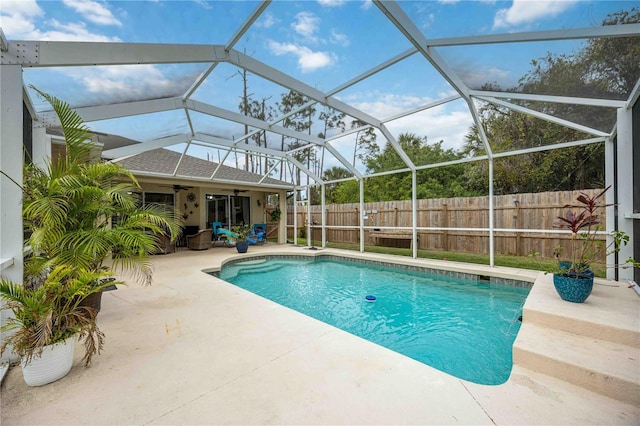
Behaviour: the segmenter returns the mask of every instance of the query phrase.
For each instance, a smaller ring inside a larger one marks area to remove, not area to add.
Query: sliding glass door
[[[228,228],[232,226],[236,226],[243,223],[250,224],[250,197],[246,197],[234,195],[223,195],[207,194],[207,226],[210,227],[212,222],[220,222],[224,228]]]
[[[213,195],[207,194],[206,198],[207,200],[207,227],[212,227],[211,222],[220,222],[224,228],[229,228],[228,213],[229,212],[228,205],[228,195]]]

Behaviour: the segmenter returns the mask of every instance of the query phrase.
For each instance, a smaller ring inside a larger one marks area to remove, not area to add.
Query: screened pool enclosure
[[[148,33],[129,27],[124,36],[92,40],[61,41],[41,31],[23,40],[4,28],[1,43],[0,167],[17,182],[22,180],[23,146],[29,146],[34,162],[51,155],[51,128],[56,128],[57,119],[29,85],[69,102],[94,131],[122,137],[121,143],[103,147],[103,158],[117,162],[152,150],[168,149],[181,154],[166,172],[132,170],[137,175],[160,180],[232,186],[239,183],[221,175],[216,167],[209,177],[197,176],[179,167],[184,157],[194,157],[257,174],[262,177],[242,185],[259,190],[269,178],[268,191],[300,201],[316,190],[324,213],[327,185],[350,181],[357,182],[362,213],[366,179],[400,173],[411,175],[412,225],[406,229],[412,237],[413,257],[417,256],[417,178],[421,171],[459,164],[486,163],[489,204],[489,226],[480,230],[488,234],[490,262],[494,266],[493,233],[494,162],[510,157],[590,145],[604,146],[604,185],[612,185],[606,200],[617,205],[607,212],[606,230],[620,229],[630,235],[631,241],[619,254],[620,259],[640,256],[633,248],[640,245],[640,172],[634,167],[640,154],[640,67],[631,65],[623,80],[597,90],[588,80],[570,87],[553,74],[543,75],[551,84],[523,84],[532,62],[549,54],[563,58],[588,43],[611,41],[617,57],[639,64],[640,23],[617,22],[613,25],[601,25],[616,3],[620,10],[631,10],[631,2],[608,2],[610,10],[576,11],[539,27],[510,22],[510,1],[491,25],[469,19],[474,9],[482,7],[482,2],[460,2],[460,20],[466,24],[436,25],[441,9],[455,6],[436,2],[262,2],[183,2],[180,16],[166,21],[164,29]],[[574,130],[574,140],[551,135],[527,146],[496,144],[497,136],[486,130],[487,107],[533,118],[537,122]],[[19,189],[3,175],[0,189],[2,274],[15,279],[22,278],[22,233]],[[410,133],[447,147],[461,147],[470,129],[475,129],[480,148],[454,161],[426,162],[399,143],[400,135]],[[388,148],[401,159],[402,166],[374,171],[362,158],[374,141],[381,153]],[[154,2],[131,2],[129,15],[155,14],[163,5]],[[366,220],[360,217],[360,250],[364,250]],[[619,278],[632,279],[632,270],[619,270]],[[294,209],[310,209],[310,203],[293,202]],[[210,31],[192,31],[194,24],[205,24]],[[325,38],[320,37],[319,26],[331,27]],[[355,24],[363,30],[347,38]],[[594,68],[591,77],[609,72]],[[325,230],[325,215],[317,225]],[[337,167],[342,175],[327,173]],[[528,232],[538,232],[531,223]]]

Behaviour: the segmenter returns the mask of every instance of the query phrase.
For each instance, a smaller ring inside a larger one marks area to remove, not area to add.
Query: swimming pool
[[[512,345],[520,326],[518,318],[529,290],[525,288],[378,265],[357,263],[328,257],[312,259],[270,258],[225,265],[218,274],[221,279],[278,303],[460,378],[477,383],[493,385],[503,383],[508,379],[512,366]],[[376,296],[374,302],[366,301],[368,295]]]

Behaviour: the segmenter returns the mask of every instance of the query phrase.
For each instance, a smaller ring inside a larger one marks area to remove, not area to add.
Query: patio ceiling
[[[371,26],[384,32],[388,43],[374,45],[375,52],[357,76],[342,79],[335,87],[320,88],[308,75],[270,66],[269,53],[259,49],[252,31],[267,13],[277,17],[288,2],[264,2],[235,4],[241,11],[225,18],[238,20],[235,32],[212,44],[123,42],[20,41],[3,39],[2,64],[20,64],[24,69],[25,90],[35,110],[39,109],[29,84],[69,101],[91,128],[102,131],[107,128],[113,132],[142,142],[103,151],[103,157],[116,161],[157,148],[169,148],[186,155],[201,157],[211,155],[221,164],[233,165],[232,157],[249,153],[262,158],[269,166],[260,172],[280,179],[286,177],[293,186],[305,183],[298,176],[307,176],[314,182],[323,184],[323,172],[334,164],[346,168],[356,180],[368,175],[365,166],[354,159],[355,139],[359,131],[373,127],[381,145],[392,144],[410,172],[438,164],[417,164],[397,143],[404,119],[419,117],[432,109],[460,106],[469,114],[469,123],[480,126],[479,107],[487,102],[578,130],[588,136],[581,141],[550,141],[549,145],[521,151],[493,152],[491,140],[481,131],[486,153],[482,158],[466,158],[464,162],[583,144],[601,142],[615,135],[616,123],[604,130],[540,112],[521,105],[522,101],[598,106],[612,109],[630,107],[639,96],[640,83],[622,99],[592,99],[587,92],[581,97],[569,97],[546,93],[516,93],[509,91],[481,90],[496,75],[488,74],[479,80],[469,77],[474,70],[460,65],[460,58],[499,53],[500,46],[516,45],[523,50],[532,45],[543,43],[549,52],[564,52],[565,43],[599,37],[639,37],[640,24],[619,25],[484,35],[466,35],[428,38],[411,14],[410,3],[373,1],[379,12],[373,17],[369,12],[353,19],[372,19]],[[379,117],[367,102],[349,103],[350,89],[366,83],[391,85],[396,82],[385,80],[389,69],[402,70],[404,66],[423,70],[426,81],[415,81],[416,86],[431,84],[441,86],[439,97],[422,96],[423,104],[404,109],[389,117]],[[57,87],[47,85],[46,71],[55,70],[55,76],[63,80],[80,78],[77,70],[92,67],[97,73],[120,72],[151,65],[149,74],[139,73],[140,88],[160,69],[167,82],[165,89],[105,99],[98,98],[90,90],[56,93]],[[254,118],[237,112],[237,102],[242,93],[240,84],[229,76],[240,76],[245,71],[249,74],[249,84],[260,90],[259,99],[278,98],[285,92],[294,91],[310,99],[303,106],[268,119]],[[315,123],[322,111],[337,111],[345,114],[345,121],[358,124],[341,132],[300,131],[283,124],[289,117],[309,106],[316,107]],[[305,164],[296,153],[303,149],[311,149],[319,160],[317,165]],[[38,119],[47,125],[57,125],[56,116],[50,111],[37,111]],[[264,135],[265,145],[254,145],[251,136]],[[429,134],[429,115],[425,115],[422,136]],[[187,178],[177,167],[173,176]],[[256,49],[254,54],[247,54],[247,46]],[[354,49],[372,48],[357,45]]]

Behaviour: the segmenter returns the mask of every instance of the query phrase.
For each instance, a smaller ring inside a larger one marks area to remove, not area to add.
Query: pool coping
[[[381,258],[370,253],[359,253],[355,255],[349,253],[318,250],[294,254],[283,252],[274,252],[267,254],[249,254],[231,257],[223,261],[220,266],[202,270],[219,278],[219,273],[224,266],[238,263],[251,262],[271,258],[290,259],[323,258],[354,262],[361,264],[374,264],[379,266],[399,268],[411,271],[479,281],[487,281],[491,283],[507,285],[515,287],[531,289],[539,273],[538,271],[530,271],[524,275],[521,270],[506,270],[487,269],[482,265],[434,261],[430,259],[399,259],[395,256],[391,262],[388,258]],[[479,273],[477,269],[482,269]]]

